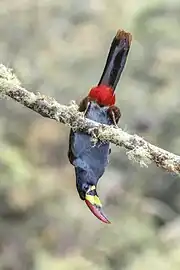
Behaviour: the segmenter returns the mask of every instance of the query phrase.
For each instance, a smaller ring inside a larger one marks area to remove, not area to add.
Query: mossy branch
[[[159,167],[169,172],[178,173],[180,172],[180,156],[178,156],[149,143],[142,138],[136,135],[131,135],[119,128],[100,124],[84,117],[83,113],[78,111],[78,105],[73,102],[68,106],[62,105],[52,98],[47,97],[38,93],[36,94],[28,91],[22,87],[20,82],[12,71],[1,64],[0,67],[0,93],[2,97],[7,96],[11,98],[36,112],[44,117],[47,117],[68,125],[74,129],[84,132],[92,136],[94,140],[108,141],[118,146],[124,147],[127,152],[128,158],[139,163],[142,166],[146,166],[150,163],[153,162]]]

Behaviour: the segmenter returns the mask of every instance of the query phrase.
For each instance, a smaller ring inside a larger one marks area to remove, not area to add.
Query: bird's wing
[[[92,145],[90,139],[92,138],[88,135],[80,132],[73,132],[73,131],[71,128],[69,139],[69,147],[68,156],[70,160],[71,163],[73,163],[73,160],[80,157],[84,153],[88,151],[88,149],[90,149]]]
[[[97,180],[101,177],[108,163],[109,147],[109,143],[105,143],[99,142],[94,145],[91,140],[91,137],[85,134],[81,133],[74,133],[72,130],[70,136],[69,158],[70,162],[76,167],[80,167],[85,170],[92,171],[93,171],[94,175]]]

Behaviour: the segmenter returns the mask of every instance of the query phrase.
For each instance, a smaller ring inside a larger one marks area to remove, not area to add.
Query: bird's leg
[[[84,112],[85,115],[88,109],[89,101],[89,97],[88,96],[86,97],[80,102],[79,106],[79,110],[80,112]]]
[[[108,110],[108,115],[112,121],[115,126],[117,127],[118,122],[121,116],[121,114],[120,109],[116,106],[112,105],[114,106],[110,106]]]

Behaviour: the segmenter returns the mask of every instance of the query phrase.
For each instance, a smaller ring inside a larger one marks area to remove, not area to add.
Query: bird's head
[[[96,102],[101,106],[111,106],[115,104],[115,95],[114,91],[111,87],[104,85],[99,85],[97,86],[92,88],[89,93],[88,95],[89,99]]]
[[[105,215],[102,210],[102,205],[96,190],[96,186],[92,183],[91,183],[84,181],[79,181],[86,178],[83,177],[77,177],[77,181],[76,184],[79,195],[82,200],[85,201],[86,204],[93,214],[100,220],[105,223],[110,223],[110,222]],[[82,174],[80,175],[82,176]],[[79,174],[78,176],[80,176]]]

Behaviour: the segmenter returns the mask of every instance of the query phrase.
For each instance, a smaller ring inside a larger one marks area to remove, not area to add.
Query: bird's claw
[[[110,118],[114,126],[114,127],[118,128],[118,125],[117,125],[121,116],[121,114],[120,109],[116,106],[112,105],[114,106],[110,106],[108,110],[108,115]]]
[[[112,118],[113,124],[115,128],[118,128],[118,126],[116,122],[116,119],[114,111],[112,111]]]

